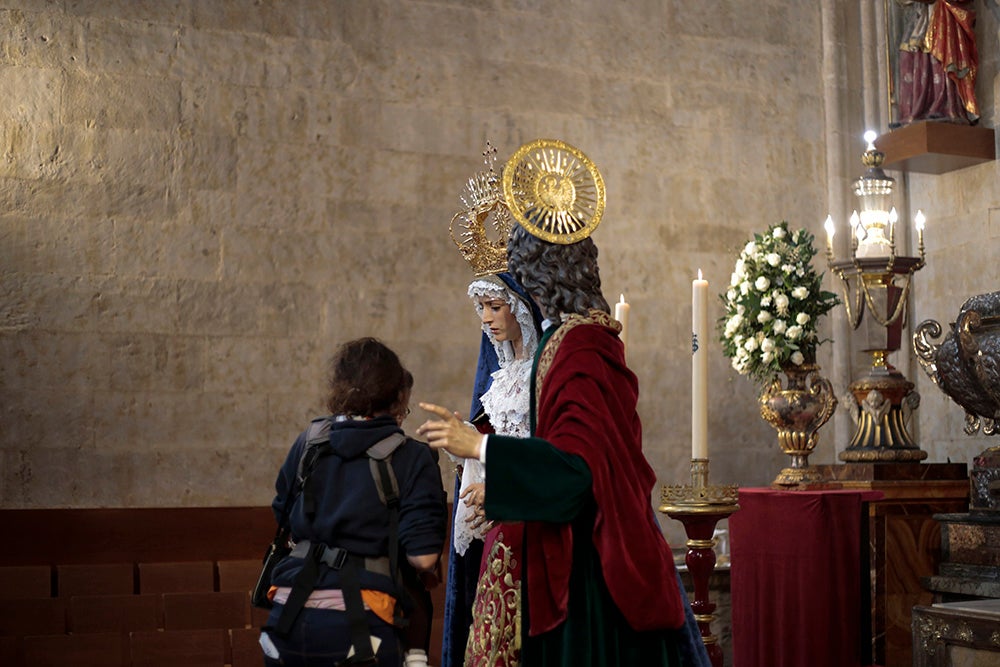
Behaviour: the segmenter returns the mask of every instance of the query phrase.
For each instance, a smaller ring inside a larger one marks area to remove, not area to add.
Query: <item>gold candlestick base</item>
[[[683,524],[687,535],[685,563],[691,575],[694,588],[694,599],[691,606],[709,657],[714,667],[722,667],[723,654],[717,638],[711,631],[711,624],[715,617],[715,603],[711,602],[708,594],[709,580],[716,563],[714,531],[717,522],[726,518],[739,509],[738,500],[738,485],[713,486],[708,483],[709,459],[691,459],[691,485],[666,485],[662,486],[660,511]]]
[[[691,459],[691,483],[687,485],[663,485],[661,493],[661,506],[658,511],[669,514],[674,511],[691,511],[697,508],[710,508],[714,511],[719,508],[730,507],[730,513],[738,509],[738,485],[712,485],[708,484],[709,464],[709,459]]]

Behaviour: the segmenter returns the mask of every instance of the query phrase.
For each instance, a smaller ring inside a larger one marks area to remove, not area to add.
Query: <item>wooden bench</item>
[[[0,665],[154,667],[182,665],[197,667],[258,667],[262,662],[258,636],[268,611],[250,607],[249,595],[259,573],[262,554],[275,533],[275,520],[269,507],[238,507],[230,508],[168,508],[0,510],[0,531],[21,537],[0,552]],[[432,592],[435,609],[430,656],[432,665],[439,665],[445,592],[443,583]]]

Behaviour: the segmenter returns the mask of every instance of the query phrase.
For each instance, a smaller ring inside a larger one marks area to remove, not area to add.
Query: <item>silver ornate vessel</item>
[[[963,305],[955,321],[940,346],[929,340],[940,338],[942,326],[936,320],[926,320],[917,327],[913,335],[913,347],[921,367],[937,386],[966,411],[965,433],[971,435],[981,431],[987,435],[997,435],[1000,431],[1000,291],[970,297]]]

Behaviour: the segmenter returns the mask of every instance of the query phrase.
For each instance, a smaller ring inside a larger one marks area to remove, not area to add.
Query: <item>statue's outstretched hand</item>
[[[444,449],[457,457],[478,459],[480,450],[480,445],[483,435],[471,425],[462,420],[458,414],[438,405],[420,402],[419,406],[437,417],[437,419],[428,419],[417,429],[417,433],[426,439],[429,445],[437,449]]]

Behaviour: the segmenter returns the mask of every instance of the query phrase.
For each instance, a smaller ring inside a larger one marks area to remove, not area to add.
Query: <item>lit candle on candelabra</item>
[[[702,272],[699,268],[697,279],[692,282],[692,459],[708,459],[707,426],[707,369],[708,317],[707,311],[708,291],[708,281],[702,278]]]
[[[858,247],[858,243],[864,233],[864,231],[860,224],[860,217],[856,209],[852,214],[849,221],[852,231],[852,249],[856,249]]]
[[[620,300],[615,306],[615,318],[621,325],[620,338],[624,346],[627,346],[627,339],[628,317],[630,309],[630,305],[625,301],[624,294],[620,294]]]
[[[834,255],[834,250],[833,241],[835,234],[835,226],[832,215],[828,215],[824,223],[824,228],[826,232],[827,240],[827,254],[831,259]]]
[[[889,213],[888,220],[888,224],[889,228],[888,233],[888,238],[890,246],[893,250],[895,247],[895,235],[894,233],[895,225],[898,219],[898,214],[895,207],[892,207]]]
[[[922,256],[923,254],[924,240],[923,235],[926,219],[922,211],[918,209],[915,219],[915,225],[918,235],[918,247]]]

